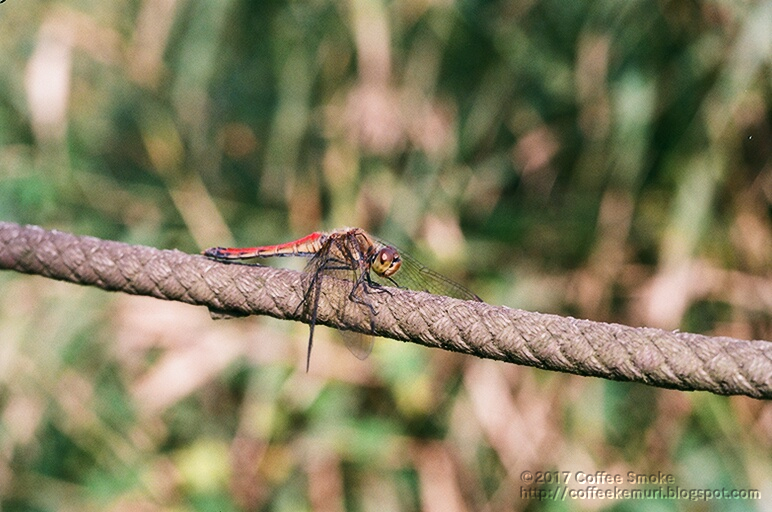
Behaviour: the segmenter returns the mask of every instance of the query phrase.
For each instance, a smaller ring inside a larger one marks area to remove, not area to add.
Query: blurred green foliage
[[[770,77],[772,6],[769,1],[408,1],[67,1],[6,0],[0,9],[0,219],[191,252],[213,245],[274,243],[315,231],[356,224],[382,236],[473,289],[490,303],[609,321],[772,340],[772,81]],[[381,340],[367,362],[352,359],[328,331],[320,328],[309,375],[303,372],[305,327],[259,318],[217,323],[193,308],[3,273],[0,280],[0,504],[2,510],[564,510],[578,508],[613,510],[761,510],[761,501],[550,502],[523,498],[525,486],[521,471],[670,473],[680,488],[759,489],[765,499],[772,494],[770,405],[749,399],[690,394],[554,374]]]

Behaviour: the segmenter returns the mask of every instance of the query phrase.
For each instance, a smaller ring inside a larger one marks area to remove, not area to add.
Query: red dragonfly
[[[278,256],[295,256],[312,257],[304,270],[309,276],[309,283],[302,304],[310,320],[310,330],[306,366],[308,370],[322,282],[325,276],[334,276],[352,281],[352,287],[347,299],[370,309],[372,330],[376,311],[366,295],[375,291],[383,291],[382,285],[392,285],[466,300],[481,301],[479,297],[459,284],[425,267],[409,256],[400,252],[393,246],[381,241],[359,228],[345,228],[329,232],[316,232],[294,241],[280,244],[248,248],[230,248],[216,247],[205,250],[202,254],[217,260],[243,260],[255,258]],[[353,336],[344,336],[347,346],[354,355],[364,360],[371,352],[373,340],[370,336]]]

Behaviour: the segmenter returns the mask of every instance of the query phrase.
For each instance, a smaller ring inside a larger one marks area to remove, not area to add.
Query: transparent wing
[[[374,343],[374,337],[369,335],[364,334],[351,331],[339,331],[343,339],[346,346],[354,356],[361,360],[365,360],[371,354]]]
[[[465,300],[482,301],[481,298],[463,286],[448,278],[426,267],[408,254],[397,248],[403,264],[391,279],[381,278],[371,271],[371,277],[378,282],[387,286],[391,286],[395,284],[400,287],[411,289],[417,291],[423,291],[437,295],[442,295]],[[379,241],[384,244],[394,246],[384,241]]]
[[[314,319],[318,304],[313,298],[317,295],[310,291],[320,285],[328,277],[350,281],[352,285],[351,292],[327,298],[337,303],[336,308],[343,310],[347,307],[364,307],[371,316],[374,315],[361,282],[358,288],[356,283],[360,281],[359,262],[357,258],[363,257],[361,251],[355,246],[356,240],[352,238],[333,236],[324,244],[320,250],[309,262],[305,269],[310,285],[304,301],[307,314]],[[373,336],[350,331],[339,331],[348,350],[356,357],[361,360],[366,359],[372,351],[374,340]]]

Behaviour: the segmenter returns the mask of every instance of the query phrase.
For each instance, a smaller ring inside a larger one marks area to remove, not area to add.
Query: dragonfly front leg
[[[367,286],[364,288],[367,293],[373,292],[380,293],[385,293],[390,296],[393,294],[380,283],[373,281],[370,276],[369,271],[365,278]],[[390,281],[397,287],[398,287],[391,278],[386,278]]]

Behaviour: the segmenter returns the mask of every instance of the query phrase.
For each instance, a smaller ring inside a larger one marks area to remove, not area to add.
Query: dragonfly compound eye
[[[376,258],[372,264],[372,270],[378,275],[384,277],[389,277],[396,273],[401,265],[401,259],[398,252],[393,247],[384,247],[376,254]]]

